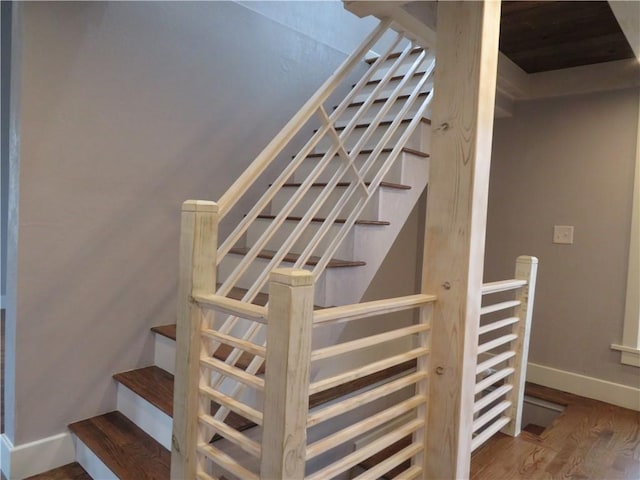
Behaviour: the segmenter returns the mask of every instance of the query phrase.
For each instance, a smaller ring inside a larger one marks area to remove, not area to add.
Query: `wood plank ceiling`
[[[532,73],[586,65],[634,57],[633,52],[606,1],[503,1],[502,6],[500,43],[500,50],[515,63],[528,73]]]

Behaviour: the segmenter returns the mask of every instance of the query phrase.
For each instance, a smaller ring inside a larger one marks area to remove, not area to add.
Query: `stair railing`
[[[535,257],[521,256],[516,260],[515,279],[483,284],[483,297],[512,292],[511,298],[500,298],[497,303],[485,303],[481,310],[482,323],[479,329],[478,359],[476,368],[477,382],[475,388],[476,399],[473,410],[475,417],[472,428],[472,452],[478,448],[499,431],[515,437],[521,432],[522,413],[530,332],[534,300],[538,261]]]
[[[185,374],[179,377],[191,390],[174,406],[174,432],[172,458],[172,478],[215,480],[229,474],[244,480],[284,478],[319,480],[341,474],[393,442],[411,436],[410,444],[374,470],[381,474],[407,460],[413,461],[406,478],[420,478],[424,473],[428,379],[429,331],[433,296],[422,294],[313,311],[314,277],[308,270],[278,269],[271,273],[269,290],[271,299],[268,307],[257,306],[200,290],[215,278],[215,250],[208,248],[217,231],[216,206],[213,202],[188,201],[184,203],[181,245],[181,278],[194,289],[182,313],[192,321],[179,323],[179,338],[191,338],[188,361],[181,364]],[[411,326],[392,326],[385,332],[326,347],[312,348],[314,330],[338,323],[365,321],[374,316],[417,309],[419,313]],[[211,321],[214,310],[267,326],[267,347],[219,332]],[[209,346],[215,341],[268,360],[265,379],[211,358]],[[384,347],[374,361],[312,382],[310,374],[312,364],[377,347]],[[264,394],[263,408],[233,398],[212,387],[209,369],[220,370],[248,387]],[[261,438],[244,433],[228,422],[219,421],[211,413],[211,400],[261,427]],[[348,445],[364,435],[400,417],[400,422],[351,454]],[[369,390],[352,386],[388,369],[395,369],[393,379],[384,378]],[[336,420],[344,412],[350,412],[349,421],[335,424],[327,430],[323,423]],[[338,392],[327,398],[328,390],[347,386],[351,396]],[[378,400],[394,395],[393,404],[371,406]],[[214,434],[225,440],[221,447],[209,441]],[[389,347],[400,340],[405,342],[395,352]],[[321,466],[312,463],[325,455]]]
[[[382,77],[368,97],[338,135],[336,123],[349,105],[402,40],[407,40],[399,33],[386,51],[374,63],[332,114],[328,115],[322,103],[318,103],[317,110],[322,120],[322,125],[298,154],[218,249],[218,266],[231,249],[246,233],[251,224],[273,199],[276,194],[326,133],[331,138],[332,144],[309,176],[305,179],[284,208],[279,211],[271,223],[217,290],[218,295],[227,295],[233,288],[275,233],[289,217],[298,202],[310,189],[337,153],[343,163],[316,198],[291,233],[256,278],[251,279],[251,285],[242,300],[250,303],[264,289],[271,271],[282,263],[302,234],[310,225],[337,185],[349,173],[354,172],[357,179],[348,186],[295,262],[293,268],[303,268],[314,253],[318,253],[319,246],[340,214],[347,216],[338,234],[320,254],[313,271],[316,278],[321,274],[360,215],[399,155],[406,142],[421,120],[432,98],[430,93],[419,105],[418,102],[433,74],[434,62],[424,51],[417,53],[416,58],[402,76],[395,75],[409,55],[416,52],[413,44],[408,44]],[[394,78],[397,83],[353,147],[347,152],[346,141],[377,98]],[[390,110],[395,105],[402,105],[399,111],[360,169],[356,167],[355,160]],[[410,116],[411,121],[394,144],[392,151],[381,165],[376,163],[380,154],[390,143],[394,134]],[[246,327],[244,339],[253,341],[263,334],[263,327],[254,324]],[[238,323],[238,317],[229,316],[221,327],[222,332],[229,333]],[[235,348],[225,361],[233,366],[243,353]],[[411,88],[411,93],[401,104],[397,99],[417,77],[416,85]],[[261,360],[257,358],[248,367],[248,372],[255,373],[261,367]],[[367,186],[362,179],[376,167],[374,180]],[[238,382],[233,397],[241,394],[245,387]],[[353,205],[350,211],[344,209],[359,193],[360,197]],[[216,415],[221,419],[229,412],[221,408]],[[218,385],[223,381],[223,375],[218,375],[213,384]],[[358,54],[365,50],[364,45],[369,45],[370,41],[365,41]],[[422,66],[425,70],[419,75],[415,74]],[[380,27],[387,28],[383,22]]]

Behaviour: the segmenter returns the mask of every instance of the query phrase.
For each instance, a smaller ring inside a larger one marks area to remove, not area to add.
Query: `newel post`
[[[500,14],[500,1],[467,2],[438,2],[436,67],[431,127],[431,157],[427,206],[422,292],[438,296],[433,310],[427,449],[426,478],[443,479],[468,478],[470,473],[471,441],[478,331],[480,316],[487,206],[497,69]]]
[[[502,432],[512,436],[518,436],[521,430],[522,411],[527,367],[529,343],[535,292],[538,263],[538,258],[529,256],[519,256],[516,261],[515,274],[514,278],[520,280],[526,280],[527,284],[517,290],[515,299],[521,302],[515,311],[515,315],[520,319],[513,327],[513,333],[518,335],[513,345],[516,354],[510,361],[510,366],[514,368],[512,382],[513,388],[505,398],[513,403],[505,415],[511,418],[511,422],[504,427]]]
[[[261,479],[275,479],[302,480],[305,474],[306,452],[306,430],[310,376],[310,363],[313,315],[314,291],[313,276],[310,271],[294,269],[276,269],[270,275],[267,335],[267,345],[263,421],[263,436],[260,475]]]
[[[175,371],[171,471],[171,479],[195,479],[197,470],[205,468],[198,465],[197,446],[200,442],[207,443],[206,432],[198,426],[198,413],[208,413],[209,401],[200,401],[198,389],[202,373],[200,367],[200,358],[207,345],[202,345],[200,333],[204,323],[212,321],[210,317],[211,313],[203,313],[192,299],[193,292],[201,292],[214,293],[216,283],[216,262],[218,215],[218,206],[215,202],[189,200],[183,203],[181,219],[177,319],[176,360]]]

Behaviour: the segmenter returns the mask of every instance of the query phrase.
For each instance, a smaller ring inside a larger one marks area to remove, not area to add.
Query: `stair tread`
[[[378,126],[388,126],[392,124],[394,120],[386,120],[378,123]],[[365,123],[356,124],[354,128],[365,128],[369,126],[372,122],[363,122]],[[431,125],[431,120],[425,117],[421,117],[420,121],[427,124]],[[401,121],[400,123],[403,124],[411,122],[413,119],[409,118]],[[336,131],[340,131],[345,129],[345,126],[334,127]]]
[[[143,398],[169,416],[173,415],[173,375],[166,371],[156,366],[151,366],[114,374],[113,378]]]
[[[386,226],[390,225],[390,222],[386,221],[370,220],[357,220],[354,224],[361,225]],[[277,216],[273,215],[262,214],[257,216],[256,218],[273,220]],[[303,217],[293,216],[288,216],[285,220],[292,221],[300,221]],[[311,222],[319,222],[321,223],[327,220],[324,218],[318,217],[313,219],[312,217]],[[333,223],[345,223],[347,219],[336,219]]]
[[[23,480],[93,480],[91,476],[85,471],[79,463],[75,462],[32,476],[28,477]]]
[[[170,452],[118,411],[114,411],[69,425],[70,430],[91,449],[120,480],[151,480],[170,479]]]
[[[394,52],[390,54],[389,54],[386,60],[398,58],[401,54],[403,52]],[[422,51],[424,49],[421,47],[415,47],[410,51],[410,55],[414,55]],[[375,63],[375,61],[380,57],[378,56],[370,58],[369,58],[365,60],[366,63],[371,64]]]
[[[414,149],[406,147],[403,147],[402,150],[404,152],[423,157],[424,158],[428,158],[431,154]],[[305,158],[322,158],[326,153],[318,153],[310,154]],[[374,149],[364,149],[360,151],[360,154],[368,155],[372,153]],[[394,149],[390,148],[381,149],[381,153],[389,153]],[[335,157],[340,156],[336,152]],[[348,153],[351,154],[350,150]]]
[[[403,74],[399,74],[401,75],[395,75],[391,77],[388,81],[395,81],[402,80],[407,75]],[[377,80],[372,80],[368,81],[365,85],[367,86],[374,85],[380,83],[382,79],[375,79]],[[426,72],[422,71],[418,70],[418,71],[414,72],[412,76],[415,76],[422,75]],[[356,86],[353,84],[352,88]]]
[[[331,259],[327,265],[327,268],[333,268],[354,267],[366,265],[366,262],[337,259]],[[264,249],[256,257],[264,259],[271,259],[278,253],[274,251]],[[240,255],[245,255],[251,250],[247,247],[235,247],[228,252]],[[300,255],[293,253],[289,253],[283,258],[283,262],[292,263],[296,262]],[[306,265],[316,265],[321,258],[313,256],[307,260]]]
[[[379,97],[374,100],[371,104],[383,103],[387,101],[390,97]],[[365,99],[361,101],[353,102],[348,105],[348,107],[357,107],[361,106],[365,103]],[[398,95],[395,101],[408,99],[410,96],[410,94],[401,94],[403,95]],[[427,96],[430,92],[420,92],[417,97],[422,97]],[[334,109],[338,107],[336,106]]]
[[[146,400],[156,406],[165,413],[171,417],[173,413],[173,401],[174,379],[173,375],[156,366],[149,366],[114,375],[114,378],[122,383]],[[231,412],[225,421],[229,425],[238,430],[242,430],[254,426],[253,422],[235,413]],[[212,401],[212,415],[219,408],[218,404]]]
[[[412,436],[408,436],[392,444],[359,464],[363,469],[367,470],[376,466],[380,463],[412,444]],[[410,467],[410,460],[408,460],[403,462],[385,474],[382,478],[387,479],[395,478]]]
[[[388,182],[380,182],[380,186],[383,187],[395,189],[408,190],[412,188],[411,186],[397,183]],[[284,183],[283,187],[299,187],[303,184],[299,183]],[[318,182],[311,185],[313,187],[325,187],[329,184],[326,182]],[[353,183],[347,182],[340,182],[336,184],[336,187],[348,187]],[[369,186],[372,182],[365,182],[365,185]]]

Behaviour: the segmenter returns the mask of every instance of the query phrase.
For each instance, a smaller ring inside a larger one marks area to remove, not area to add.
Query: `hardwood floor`
[[[549,427],[538,435],[524,430],[519,437],[514,438],[501,434],[495,436],[473,454],[471,466],[471,480],[531,479],[640,480],[640,412],[634,411],[527,383],[526,394],[566,406],[564,410]]]
[[[79,464],[75,462],[31,477],[24,480],[93,480],[83,468]]]

